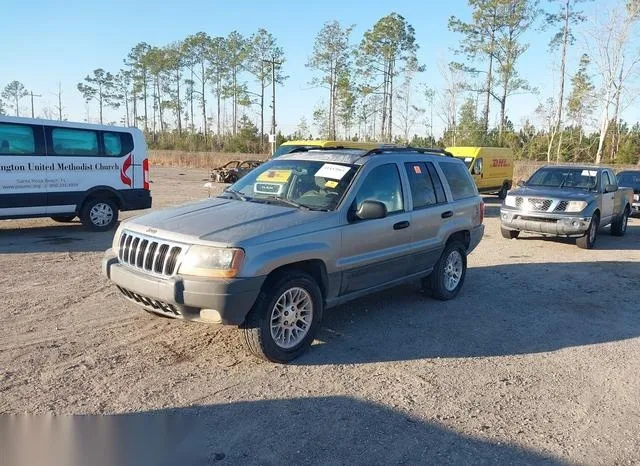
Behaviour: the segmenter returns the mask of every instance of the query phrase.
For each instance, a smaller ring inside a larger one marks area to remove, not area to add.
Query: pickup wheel
[[[592,218],[591,222],[587,231],[585,235],[581,237],[577,238],[576,243],[579,248],[586,249],[591,249],[594,247],[597,237],[597,231],[599,227],[599,216],[596,212]]]
[[[630,210],[628,206],[627,206],[624,211],[622,215],[614,221],[611,225],[611,234],[614,236],[622,236],[626,233],[629,215],[630,215]]]
[[[463,244],[457,241],[453,241],[446,246],[432,273],[427,277],[422,280],[422,284],[424,292],[439,300],[449,300],[456,297],[463,285],[466,274],[467,264],[466,248]]]
[[[270,280],[260,293],[257,300],[242,326],[246,345],[251,353],[268,361],[286,363],[303,354],[310,346],[322,319],[323,303],[321,291],[313,278],[303,272],[287,272],[279,275]]]
[[[510,230],[503,227],[500,228],[502,237],[506,239],[515,239],[519,237],[520,231],[516,230]]]
[[[91,198],[86,201],[81,210],[80,219],[83,225],[90,230],[99,232],[102,231],[107,231],[113,228],[116,224],[118,220],[118,209],[114,202],[109,199],[103,198]]]

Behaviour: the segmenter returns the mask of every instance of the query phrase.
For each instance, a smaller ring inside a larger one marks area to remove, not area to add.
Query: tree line
[[[395,12],[381,18],[357,39],[353,37],[354,26],[333,21],[324,24],[314,39],[313,48],[305,65],[314,75],[309,85],[325,89],[325,101],[313,109],[313,122],[302,117],[294,134],[278,134],[278,141],[294,138],[341,138],[430,145],[492,145],[513,147],[519,157],[538,160],[638,163],[640,151],[640,124],[621,121],[622,112],[634,103],[640,62],[639,33],[640,0],[620,0],[596,18],[587,18],[583,10],[589,0],[468,0],[468,11],[449,19],[447,27],[459,38],[449,63],[420,62],[414,26],[405,18]],[[104,109],[117,109],[122,114],[121,124],[138,126],[145,131],[151,147],[191,150],[267,151],[266,135],[274,130],[267,120],[273,105],[266,98],[287,81],[286,69],[292,68],[276,38],[265,29],[246,36],[234,31],[223,37],[200,32],[168,45],[155,46],[142,42],[132,47],[119,71],[93,70],[76,86],[86,102],[97,109],[99,122],[104,122]],[[559,64],[554,95],[542,96],[520,72],[522,58],[530,46],[524,39],[529,32],[549,34],[549,58]],[[537,94],[542,102],[529,119],[515,123],[509,117],[511,99],[518,94]],[[30,93],[16,80],[3,89],[0,113],[12,109],[19,113],[19,102]],[[438,90],[419,79],[426,66],[438,68],[444,83]],[[444,124],[444,133],[435,138],[433,128],[436,117]],[[583,52],[575,69],[570,69],[568,57]],[[62,119],[62,94],[59,88],[56,116]]]

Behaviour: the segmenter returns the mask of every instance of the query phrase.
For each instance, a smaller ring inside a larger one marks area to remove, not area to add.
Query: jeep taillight
[[[142,164],[143,172],[143,189],[148,190],[149,190],[149,161],[148,159],[144,159]]]

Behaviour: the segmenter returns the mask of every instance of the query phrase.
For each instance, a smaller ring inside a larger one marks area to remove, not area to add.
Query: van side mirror
[[[609,184],[605,186],[605,188],[604,192],[606,193],[615,192],[618,190],[618,186],[613,184]]]
[[[378,201],[368,200],[364,200],[360,205],[355,213],[355,218],[362,220],[378,219],[386,217],[387,213],[387,209],[384,203]]]

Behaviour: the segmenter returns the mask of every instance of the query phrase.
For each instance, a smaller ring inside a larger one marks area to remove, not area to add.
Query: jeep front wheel
[[[313,278],[302,272],[283,273],[269,281],[268,285],[263,288],[253,308],[248,315],[242,327],[247,347],[254,355],[273,362],[288,362],[298,357],[309,348],[322,318],[323,304],[321,291]]]

